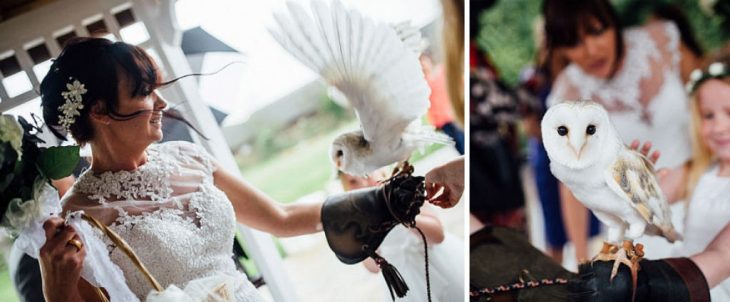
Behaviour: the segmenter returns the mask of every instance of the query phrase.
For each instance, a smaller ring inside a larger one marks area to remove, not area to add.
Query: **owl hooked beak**
[[[568,146],[573,152],[578,160],[580,159],[581,155],[582,152],[585,146],[587,141],[585,136],[579,136],[575,137],[571,136],[568,141]],[[577,146],[578,148],[575,147]]]

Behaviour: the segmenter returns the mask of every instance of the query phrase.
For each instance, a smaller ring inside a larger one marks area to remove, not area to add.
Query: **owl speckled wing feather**
[[[633,150],[625,149],[605,173],[605,179],[608,187],[637,210],[647,223],[646,233],[660,235],[672,242],[683,239],[674,229],[671,222],[671,214],[668,203],[663,195],[656,178],[652,164],[645,156]]]

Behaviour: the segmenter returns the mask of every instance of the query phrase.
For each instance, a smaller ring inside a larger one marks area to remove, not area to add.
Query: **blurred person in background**
[[[435,128],[442,131],[454,140],[456,149],[462,156],[464,153],[464,134],[463,130],[454,119],[454,114],[449,97],[446,82],[444,66],[441,64],[435,65],[430,53],[424,52],[419,59],[425,76],[431,91],[429,98],[430,102],[430,106],[427,113],[427,119]]]
[[[469,56],[470,78],[469,86],[470,94],[470,198],[470,213],[483,224],[509,227],[521,230],[525,230],[525,217],[524,210],[525,198],[520,175],[520,159],[517,131],[519,119],[518,109],[520,105],[514,92],[505,84],[499,80],[499,75],[485,50],[479,48],[476,42],[479,26],[479,15],[490,8],[496,1],[474,1],[471,7],[471,23]]]

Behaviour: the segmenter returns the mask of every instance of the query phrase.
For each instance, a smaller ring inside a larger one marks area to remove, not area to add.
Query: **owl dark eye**
[[[591,135],[595,134],[596,130],[596,127],[593,125],[589,125],[586,129],[586,133],[589,135]]]
[[[564,136],[568,134],[568,128],[564,126],[559,126],[557,129],[557,131],[560,136]]]

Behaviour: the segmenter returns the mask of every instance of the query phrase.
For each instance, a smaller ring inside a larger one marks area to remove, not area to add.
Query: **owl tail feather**
[[[420,147],[424,147],[429,144],[433,144],[454,145],[455,143],[453,139],[444,133],[436,132],[435,128],[431,126],[423,125],[419,125],[411,124],[402,135],[402,138]]]
[[[683,241],[683,239],[682,235],[677,232],[674,228],[674,227],[670,225],[661,229],[662,233],[661,235],[667,239],[670,243],[674,243],[676,241]]]

